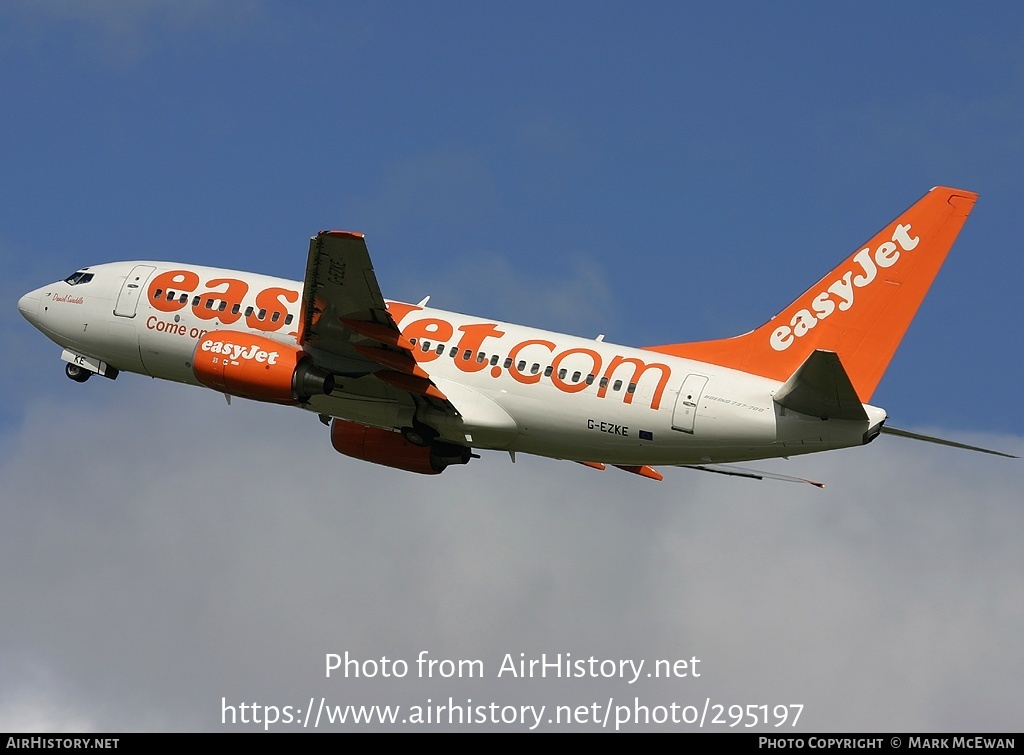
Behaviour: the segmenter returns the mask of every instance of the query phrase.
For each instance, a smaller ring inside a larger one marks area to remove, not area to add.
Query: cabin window
[[[526,366],[526,362],[522,360],[520,361],[519,361],[517,365],[517,369],[519,372],[523,372],[525,370]]]
[[[534,363],[531,367],[530,372],[532,374],[537,374],[540,370],[540,366],[538,363]]]
[[[232,306],[231,313],[233,315],[238,315],[242,306],[238,303],[237,303]]]
[[[558,373],[558,377],[559,379],[564,381],[567,374],[567,372],[566,368],[561,368]]]
[[[194,307],[198,307],[200,304],[200,298],[199,296],[195,296],[193,300],[192,305]]]
[[[186,304],[188,300],[188,298],[187,293],[182,293],[179,298],[179,303],[182,304]]]
[[[453,346],[450,351],[449,356],[454,359],[457,355],[458,351],[457,346]]]
[[[637,385],[635,382],[630,382],[627,388],[627,393],[631,394],[635,393]]]
[[[621,380],[617,380],[613,383],[612,387],[614,391],[618,391],[621,390],[622,386],[622,382]]]
[[[580,380],[581,376],[581,372],[579,371],[575,371],[572,376],[572,382],[577,382]]]
[[[277,323],[280,319],[280,311],[276,311],[272,313],[271,317],[271,321],[275,323]],[[221,311],[223,311],[223,307],[222,305]]]
[[[490,365],[492,366],[496,366],[499,360],[499,356],[495,354],[491,357],[490,361]]]
[[[486,362],[486,355],[484,352],[480,352],[477,356],[477,360],[476,358],[477,363],[482,364]]]
[[[472,354],[471,350],[466,349],[463,353],[462,357],[463,361],[469,361],[471,358]]]
[[[285,323],[286,325],[290,325],[293,321],[293,315],[289,314],[288,314],[285,319]]]
[[[552,373],[553,369],[551,365],[545,367],[544,374],[545,377],[550,377]]]
[[[599,386],[601,389],[606,389],[610,380],[606,377],[602,377],[600,381]]]
[[[208,299],[205,304],[205,308],[209,310],[213,308],[214,300],[210,299]]]
[[[430,350],[431,344],[431,342],[425,340],[421,342],[421,349],[424,353]]]
[[[511,358],[506,358],[503,363],[503,365],[506,370],[510,368],[511,368],[513,361]]]
[[[436,354],[438,355],[442,355],[445,349],[445,345],[443,344],[439,344],[436,348]]]

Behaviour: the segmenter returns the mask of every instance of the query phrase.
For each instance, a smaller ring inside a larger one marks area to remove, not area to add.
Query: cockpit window
[[[64,280],[70,285],[76,285],[88,283],[93,279],[94,274],[80,271],[79,270]]]

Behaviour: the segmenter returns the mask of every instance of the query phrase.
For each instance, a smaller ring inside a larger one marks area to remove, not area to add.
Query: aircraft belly
[[[521,432],[509,449],[557,458],[625,464],[670,464],[749,460],[780,455],[776,438],[776,421],[768,385],[733,385],[728,381],[711,378],[694,414],[692,431],[685,432],[675,428],[674,409],[679,388],[665,392],[674,399],[662,401],[658,410],[642,403],[626,403],[624,397],[614,399],[583,393],[572,396],[554,393],[508,394],[498,399],[518,424]]]
[[[500,404],[480,391],[450,379],[439,377],[435,381],[438,388],[458,411],[457,416],[434,410],[419,413],[420,418],[437,429],[443,437],[455,443],[466,444],[479,448],[502,450],[509,448],[520,433],[519,425]]]
[[[642,438],[656,435],[662,413],[647,406],[631,406],[590,395],[581,394],[567,397],[552,390],[547,397],[541,391],[535,396],[505,394],[502,406],[515,420],[520,432],[510,449],[541,455],[582,460],[599,460],[610,455],[621,454],[634,458],[653,443]]]
[[[110,321],[105,324],[105,331],[102,323],[98,323],[95,344],[95,348],[103,357],[106,362],[120,370],[134,372],[143,372],[144,368],[140,353],[139,342],[134,323],[130,321]]]
[[[840,448],[863,445],[865,436],[872,423],[868,420],[823,419],[802,414],[776,406],[779,445],[784,448],[783,455],[807,453],[833,448]]]
[[[140,338],[140,351],[143,368],[139,371],[152,376],[179,382],[198,384],[191,367],[191,363],[195,349],[196,341],[187,337],[167,332],[154,332],[147,325],[147,331]]]

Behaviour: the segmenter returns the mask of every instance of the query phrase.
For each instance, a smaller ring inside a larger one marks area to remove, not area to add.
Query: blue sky
[[[779,585],[810,579],[819,564],[809,556],[796,567],[770,566],[781,551],[817,541],[813,554],[842,553],[849,570],[837,578],[880,616],[912,597],[926,626],[975,584],[988,584],[987,618],[1009,637],[1021,629],[1020,616],[1006,608],[1024,571],[1015,543],[1000,534],[1019,521],[1020,468],[884,439],[865,452],[790,463],[790,474],[830,475],[829,515],[798,493],[674,471],[660,487],[529,460],[513,469],[493,459],[450,472],[431,485],[334,456],[315,423],[257,406],[225,413],[223,399],[134,377],[78,387],[63,377],[57,349],[15,314],[19,294],[90,263],[139,258],[179,260],[301,278],[309,235],[329,226],[364,231],[385,295],[555,329],[636,345],[730,336],[760,325],[935,184],[976,190],[980,199],[874,398],[898,424],[1020,451],[1022,419],[1019,219],[1024,151],[1024,53],[1019,44],[1024,12],[1010,3],[922,12],[917,5],[760,4],[468,3],[76,2],[9,2],[0,9],[0,255],[8,272],[0,288],[7,315],[0,331],[8,355],[0,399],[6,532],[46,532],[45,521],[78,522],[121,543],[142,543],[149,531],[131,511],[158,512],[172,531],[193,532],[201,516],[219,517],[196,557],[228,575],[205,609],[190,602],[188,587],[203,572],[175,571],[175,551],[127,546],[109,563],[79,558],[102,573],[170,566],[164,606],[183,626],[164,639],[201,657],[228,642],[217,631],[269,619],[227,598],[252,590],[241,567],[253,556],[241,541],[274,539],[258,522],[163,504],[158,468],[140,490],[90,488],[71,516],[69,493],[37,493],[54,474],[122,475],[195,452],[197,469],[246,468],[229,442],[236,422],[285,460],[310,465],[310,492],[349,488],[388,500],[393,489],[431,501],[445,527],[420,510],[354,515],[352,500],[299,512],[312,530],[378,532],[410,515],[423,529],[412,537],[425,560],[442,547],[445,580],[406,564],[395,569],[466,618],[495,610],[476,574],[504,575],[521,611],[539,623],[537,647],[571,650],[581,634],[560,598],[572,595],[572,616],[608,617],[625,600],[644,630],[621,626],[593,643],[640,655],[668,648],[681,619],[654,606],[673,568],[691,574],[701,563],[683,555],[633,573],[626,555],[671,527],[707,528],[686,550],[715,558],[716,544],[755,554],[732,564],[719,589],[739,592],[747,574],[778,568]],[[0,686],[1,729],[30,719],[45,727],[135,728],[112,713],[145,674],[126,660],[100,694],[82,657],[108,652],[91,644],[35,631],[69,594],[25,576],[5,590],[32,604],[21,627],[4,636],[0,657],[26,659],[24,669]],[[900,544],[915,533],[913,511],[933,501],[929,532],[964,564],[945,595],[891,579],[905,568]],[[871,709],[845,720],[837,709],[816,720],[823,728],[932,728],[961,703],[962,688],[935,682],[936,694],[908,691],[885,710],[914,709],[908,720]],[[139,728],[216,728],[204,695],[219,701],[218,684],[201,675],[132,714]],[[315,686],[302,661],[271,673],[241,651],[222,673],[244,694],[255,685],[269,694]],[[438,620],[431,637],[456,652],[507,647],[502,628],[470,621],[459,630]],[[403,581],[381,577],[374,600],[348,582],[331,587],[392,626],[412,619],[387,607],[402,603]],[[192,450],[116,426],[184,420],[220,441]],[[391,637],[368,619],[351,630],[368,653],[418,645],[414,633]],[[312,628],[316,652],[334,651],[314,602],[268,600],[268,616],[293,607]],[[738,699],[751,689],[773,692],[769,671],[743,671],[717,677]],[[748,637],[717,645],[713,622],[683,633],[723,663]],[[794,592],[789,598],[812,632],[838,642],[849,620],[826,623]],[[807,662],[778,621],[765,642],[789,669]],[[313,538],[313,560],[347,574],[359,560]],[[976,667],[997,666],[972,627],[935,645],[940,654],[959,644],[979,648]],[[754,615],[723,610],[711,589],[695,589],[681,598],[742,625]],[[381,568],[401,562],[408,540],[388,537],[380,552],[353,551]],[[510,493],[476,496],[494,478],[531,493],[531,506],[519,510]],[[491,542],[497,525],[520,532],[530,558]],[[640,580],[651,603],[603,586],[611,577]],[[952,493],[963,479],[979,481],[970,518]],[[611,563],[598,567],[625,521],[636,527]],[[969,723],[1004,729],[1016,722],[980,708]],[[270,529],[280,503],[249,489]],[[779,688],[820,696],[816,685],[791,673]],[[633,523],[626,500],[650,494],[652,510]],[[210,646],[192,631],[197,610],[220,618],[205,628]],[[128,643],[154,630],[134,620],[119,627]],[[297,529],[294,543],[279,543],[282,562],[312,534]],[[171,674],[182,658],[160,650],[159,673]],[[608,527],[589,530],[593,510],[565,500],[592,502]],[[556,534],[592,538],[561,553]],[[896,638],[868,633],[871,642],[909,652]],[[73,427],[78,430],[44,443],[44,428]],[[124,599],[157,589],[141,577]],[[1007,668],[1024,670],[1019,647],[1013,646]],[[850,663],[822,648],[824,666]],[[762,542],[747,516],[768,528]]]
[[[417,300],[430,292],[437,304],[642,345],[732,335],[759,325],[934,184],[961,186],[981,193],[980,203],[878,395],[893,416],[917,424],[938,421],[967,429],[1012,430],[1021,427],[1022,409],[994,378],[987,365],[1020,370],[1013,314],[1022,262],[1013,251],[1015,204],[1019,191],[1021,71],[1014,15],[996,11],[921,20],[915,12],[840,11],[807,6],[739,6],[732,12],[673,4],[652,5],[639,14],[623,5],[380,5],[373,10],[329,4],[55,3],[9,5],[3,12],[3,193],[5,254],[46,260],[20,284],[28,288],[82,264],[131,257],[178,259],[300,277],[306,237],[322,227],[339,226],[366,232],[386,295]],[[551,313],[525,295],[513,300],[501,291],[509,273],[529,287],[589,274],[578,318],[565,305]],[[992,402],[949,401],[965,389],[961,368]],[[481,259],[504,272],[480,279]]]

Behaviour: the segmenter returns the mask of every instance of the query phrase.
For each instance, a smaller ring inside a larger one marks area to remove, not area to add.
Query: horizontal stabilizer
[[[814,350],[774,396],[774,401],[786,409],[823,419],[864,420],[869,418],[836,352]]]
[[[964,444],[939,438],[920,434],[896,428],[883,425],[881,429],[882,433],[888,434],[911,439],[943,445],[962,449],[975,451],[1007,458],[1018,458],[1020,457],[997,451]]]

